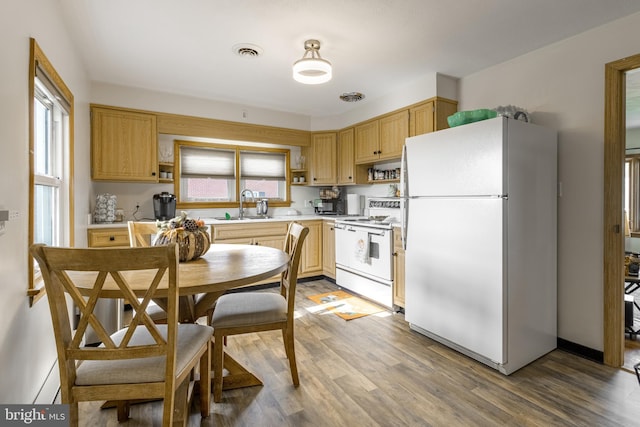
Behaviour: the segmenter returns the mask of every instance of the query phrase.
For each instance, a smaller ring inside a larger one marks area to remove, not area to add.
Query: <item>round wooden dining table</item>
[[[178,284],[180,299],[180,310],[181,322],[194,322],[199,318],[206,315],[220,295],[231,289],[248,286],[270,278],[279,281],[276,275],[287,269],[290,256],[282,250],[266,246],[237,244],[212,244],[206,254],[195,260],[179,263],[178,274]],[[263,383],[225,352],[224,359],[224,366],[228,373],[223,379],[223,390],[258,385]],[[155,272],[143,271],[122,272],[136,296],[143,297]],[[94,276],[81,272],[73,272],[73,280],[81,293],[85,288],[87,293],[93,288]],[[100,293],[101,298],[122,298],[122,293],[115,282],[107,280]],[[155,294],[159,298],[154,300],[164,309],[162,297],[166,295],[167,283],[160,283]],[[215,346],[223,343],[214,343]]]

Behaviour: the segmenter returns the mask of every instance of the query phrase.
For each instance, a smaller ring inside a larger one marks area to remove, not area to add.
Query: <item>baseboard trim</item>
[[[557,338],[557,347],[562,350],[569,352],[590,360],[603,364],[604,362],[604,353],[600,351],[575,343],[565,340],[561,338]]]

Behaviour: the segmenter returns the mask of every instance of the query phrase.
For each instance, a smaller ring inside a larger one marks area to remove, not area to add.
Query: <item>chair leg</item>
[[[200,405],[201,417],[205,418],[209,416],[210,412],[211,382],[211,354],[212,346],[211,340],[209,340],[207,351],[202,356],[200,360],[199,371],[200,369]]]
[[[72,427],[78,427],[79,423],[79,415],[78,402],[74,402],[69,404],[69,426]]]
[[[299,379],[295,355],[293,328],[286,328],[282,330],[283,338],[285,349],[286,354],[289,361],[292,380],[295,387],[299,386]]]
[[[119,423],[126,422],[129,418],[130,412],[130,408],[129,401],[119,401],[116,403],[117,411],[117,418]]]
[[[213,358],[213,381],[214,385],[213,390],[213,397],[214,403],[219,403],[221,400],[223,380],[223,359],[224,353],[223,336],[214,329]]]

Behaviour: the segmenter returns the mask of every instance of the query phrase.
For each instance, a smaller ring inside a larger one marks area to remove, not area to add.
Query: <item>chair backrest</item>
[[[140,248],[85,249],[50,247],[40,244],[31,245],[30,252],[37,261],[42,273],[49,302],[61,372],[61,384],[66,390],[75,383],[77,360],[114,360],[166,356],[166,380],[171,381],[175,375],[177,327],[177,306],[178,300],[177,283],[178,257],[176,245]],[[120,290],[124,299],[134,307],[135,314],[122,338],[114,342],[94,311],[103,288],[114,286]],[[168,286],[168,298],[167,311],[168,321],[166,339],[162,335],[145,310],[159,284]],[[148,270],[144,276],[151,278],[144,296],[139,300],[128,283],[134,281],[131,275],[135,275],[135,282],[139,285],[140,275],[135,274],[135,270]],[[69,294],[81,313],[76,332],[72,330],[65,294]],[[100,347],[81,347],[83,336],[89,324],[104,344]],[[129,342],[136,328],[146,329],[155,342],[138,345]],[[78,287],[82,283],[83,293]]]
[[[151,246],[152,240],[154,236],[158,233],[158,228],[155,222],[139,222],[129,221],[128,224],[129,238],[131,247],[146,247]]]
[[[284,245],[284,250],[289,256],[289,264],[287,269],[282,273],[281,280],[281,294],[287,299],[288,305],[288,316],[292,318],[294,312],[295,296],[300,260],[304,241],[309,232],[309,228],[293,221],[289,226]]]

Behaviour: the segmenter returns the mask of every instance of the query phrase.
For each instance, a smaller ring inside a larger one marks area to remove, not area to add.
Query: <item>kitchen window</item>
[[[35,41],[31,38],[30,56],[29,92],[30,96],[30,181],[29,244],[42,243],[53,246],[70,245],[73,240],[73,216],[71,211],[72,201],[72,167],[71,156],[73,144],[71,128],[73,121],[73,96]],[[45,294],[39,268],[35,260],[29,257],[28,265],[30,278],[28,292],[32,304]]]
[[[189,141],[176,141],[175,145],[177,177],[176,188],[178,206],[182,208],[191,207],[219,207],[238,206],[241,190],[251,189],[257,197],[269,199],[271,204],[289,205],[289,190],[287,177],[289,173],[289,149],[259,148],[229,145],[223,145]]]

